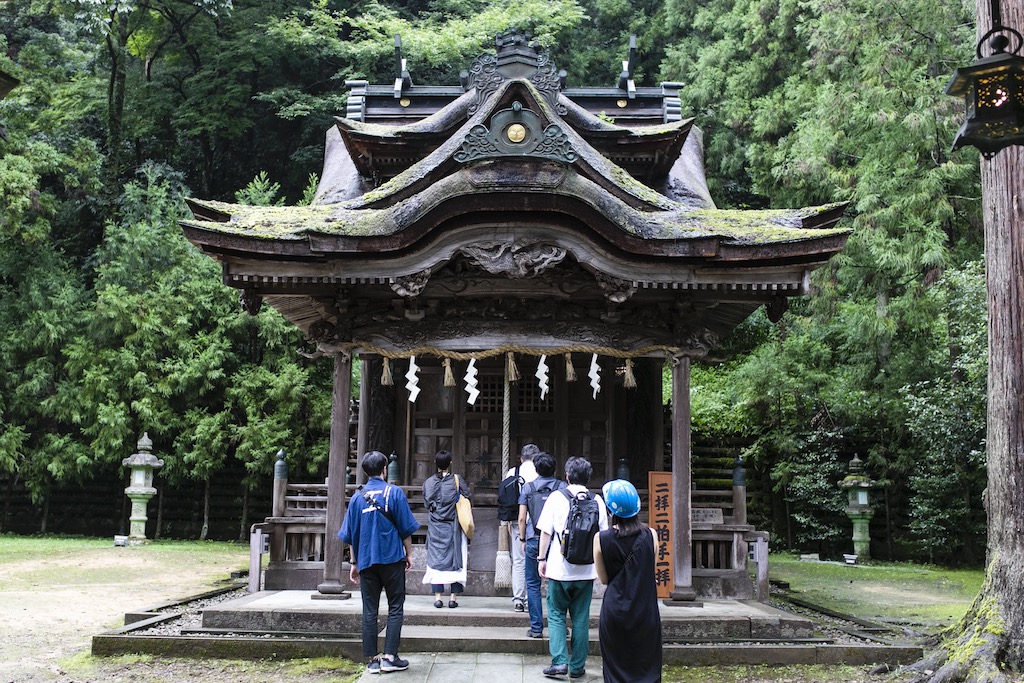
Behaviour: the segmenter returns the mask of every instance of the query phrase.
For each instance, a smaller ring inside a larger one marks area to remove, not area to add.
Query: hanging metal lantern
[[[1011,145],[1024,145],[1024,58],[1019,55],[1024,39],[1017,30],[1002,26],[998,0],[992,0],[993,28],[980,39],[976,51],[976,61],[969,66],[957,69],[945,91],[948,95],[964,97],[966,106],[966,120],[956,135],[952,150],[968,145],[978,148],[986,159],[990,159],[1000,150]],[[991,52],[988,56],[981,56],[986,41]]]

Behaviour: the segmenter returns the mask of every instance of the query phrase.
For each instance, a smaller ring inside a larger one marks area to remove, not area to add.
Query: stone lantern
[[[130,533],[127,540],[131,544],[141,544],[146,542],[147,505],[149,500],[157,493],[156,489],[152,486],[154,470],[163,466],[164,461],[151,454],[152,442],[146,432],[137,442],[138,452],[122,460],[122,465],[130,468],[131,476],[129,485],[125,490],[126,495],[132,500],[132,507],[130,521]]]
[[[840,488],[848,490],[848,505],[845,510],[846,514],[853,521],[853,540],[854,552],[853,561],[859,560],[870,560],[870,545],[869,522],[873,515],[873,511],[870,505],[870,498],[869,491],[876,486],[876,482],[870,479],[863,471],[864,467],[863,462],[855,455],[849,464],[849,474],[838,484]]]

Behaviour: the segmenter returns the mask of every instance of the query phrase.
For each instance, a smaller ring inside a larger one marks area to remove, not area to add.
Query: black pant
[[[464,591],[464,584],[457,582],[451,584],[451,592],[452,596],[462,594]],[[431,584],[431,591],[436,594],[443,593],[445,584]]]
[[[406,590],[405,560],[390,564],[373,565],[359,572],[363,605],[362,620],[362,640],[364,656],[369,659],[378,655],[377,643],[379,602],[382,588],[386,594],[388,602],[388,614],[384,648],[384,654],[397,655],[399,646],[404,615],[404,605]]]

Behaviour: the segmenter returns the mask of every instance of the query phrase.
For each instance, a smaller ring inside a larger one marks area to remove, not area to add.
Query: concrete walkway
[[[379,675],[366,672],[358,679],[359,683],[375,683],[385,678],[396,683],[536,683],[544,681],[549,683],[553,680],[544,676],[541,671],[550,664],[550,658],[545,656],[510,654],[460,652],[456,653],[401,653],[402,658],[410,661],[410,667],[405,671]],[[562,680],[586,683],[596,683],[603,680],[600,658],[592,656],[587,659],[586,675],[577,679],[562,678]]]

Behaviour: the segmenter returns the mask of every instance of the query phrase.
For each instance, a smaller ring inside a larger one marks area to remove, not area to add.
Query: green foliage
[[[569,43],[570,33],[586,19],[583,10],[574,0],[530,0],[514,5],[498,5],[472,1],[398,7],[371,0],[346,11],[333,10],[325,0],[317,0],[311,7],[293,12],[289,17],[269,23],[268,34],[282,44],[310,55],[335,70],[334,79],[366,78],[374,82],[391,82],[394,78],[394,36],[399,34],[414,83],[457,84],[460,70],[464,69],[480,54],[492,46],[494,36],[513,26],[530,32],[541,45],[555,56],[559,55],[558,47]],[[318,106],[311,102],[297,109],[282,109],[291,115],[313,111]],[[271,95],[282,108],[286,99],[278,92]]]
[[[234,194],[236,203],[260,206],[284,206],[284,198],[279,196],[281,188],[279,183],[270,181],[268,174],[262,170],[246,187]]]
[[[980,261],[961,269],[947,272],[928,294],[937,299],[945,312],[945,327],[936,329],[936,338],[945,340],[951,366],[949,373],[902,389],[909,411],[908,428],[921,445],[921,455],[910,471],[909,483],[912,491],[910,529],[932,562],[976,564],[984,560],[985,516],[982,497],[986,484],[985,447],[987,360],[987,326],[985,281]]]
[[[310,173],[308,179],[307,184],[304,190],[301,198],[296,204],[300,206],[309,206],[314,200],[319,183],[319,176],[314,173]]]
[[[950,352],[948,328],[970,327],[977,314],[951,307],[934,291],[944,272],[980,258],[978,167],[973,152],[950,157],[947,151],[958,122],[959,104],[941,93],[954,65],[969,62],[973,41],[970,7],[931,0],[888,5],[862,0],[849,2],[778,0],[668,0],[667,15],[681,38],[669,46],[661,77],[685,82],[682,109],[695,112],[703,129],[713,195],[728,206],[796,206],[836,201],[850,202],[846,219],[854,232],[843,252],[814,276],[815,296],[794,302],[772,336],[753,348],[730,341],[735,360],[695,377],[695,396],[714,386],[717,401],[695,400],[694,423],[714,435],[747,437],[753,464],[772,474],[778,488],[773,502],[801,520],[795,537],[827,539],[835,508],[800,478],[860,454],[872,477],[884,483],[891,507],[908,506],[912,536],[929,552],[959,531],[955,547],[967,550],[977,539],[976,483],[982,475],[978,435],[985,424],[977,386],[949,386],[958,362],[977,362],[984,345],[966,347],[960,358]],[[933,515],[943,492],[958,491],[964,504]],[[804,499],[816,501],[803,514],[791,507]],[[924,436],[933,430],[944,434],[934,441]]]
[[[832,554],[839,541],[848,535],[848,523],[843,513],[845,493],[836,486],[846,473],[840,457],[840,434],[821,429],[801,434],[769,433],[756,442],[747,454],[755,462],[769,459],[773,464],[770,474],[776,490],[782,494],[788,516],[797,524],[793,538],[797,547]]]
[[[148,430],[166,464],[160,475],[173,482],[214,477],[230,457],[243,461],[249,473],[244,485],[253,486],[269,479],[273,453],[282,446],[296,454],[299,466],[315,472],[326,462],[331,378],[328,366],[310,366],[293,352],[302,335],[272,309],[252,318],[238,309],[236,293],[220,284],[217,264],[187,244],[176,223],[184,214],[182,177],[165,166],[146,164],[136,180],[127,183],[117,204],[122,220],[107,225],[104,242],[96,252],[92,296],[63,268],[53,266],[59,255],[11,239],[0,254],[0,286],[18,294],[0,298],[0,317],[21,324],[6,326],[0,340],[0,358],[4,366],[0,420],[0,470],[17,473],[41,502],[52,483],[77,484],[118,463],[141,433]]]
[[[188,246],[177,227],[185,194],[264,205],[311,202],[326,130],[345,104],[344,79],[393,80],[393,35],[400,34],[414,83],[449,84],[509,26],[529,30],[574,85],[614,85],[632,33],[638,36],[637,84],[682,81],[682,107],[702,127],[712,193],[723,207],[799,206],[846,200],[853,235],[842,254],[813,275],[813,298],[791,301],[791,311],[775,325],[759,311],[692,373],[692,422],[700,437],[745,443],[751,471],[771,478],[762,518],[794,524],[774,537],[803,546],[833,547],[847,533],[835,485],[853,453],[863,458],[887,495],[874,520],[909,532],[894,542],[936,560],[981,558],[985,359],[977,155],[970,151],[947,154],[961,105],[941,92],[953,67],[970,61],[973,48],[972,8],[962,3],[807,0],[562,0],[498,6],[475,0],[316,2],[155,0],[144,4],[111,0],[10,0],[0,4],[0,67],[22,81],[0,106],[9,141],[0,143],[0,474],[25,482],[38,502],[53,485],[80,482],[117,463],[144,429],[151,432],[172,481],[214,478],[232,458],[245,463],[249,484],[269,475],[273,453],[283,446],[298,459],[297,471],[319,472],[327,455],[330,367],[295,355],[302,336],[272,310],[243,315],[213,261]]]

